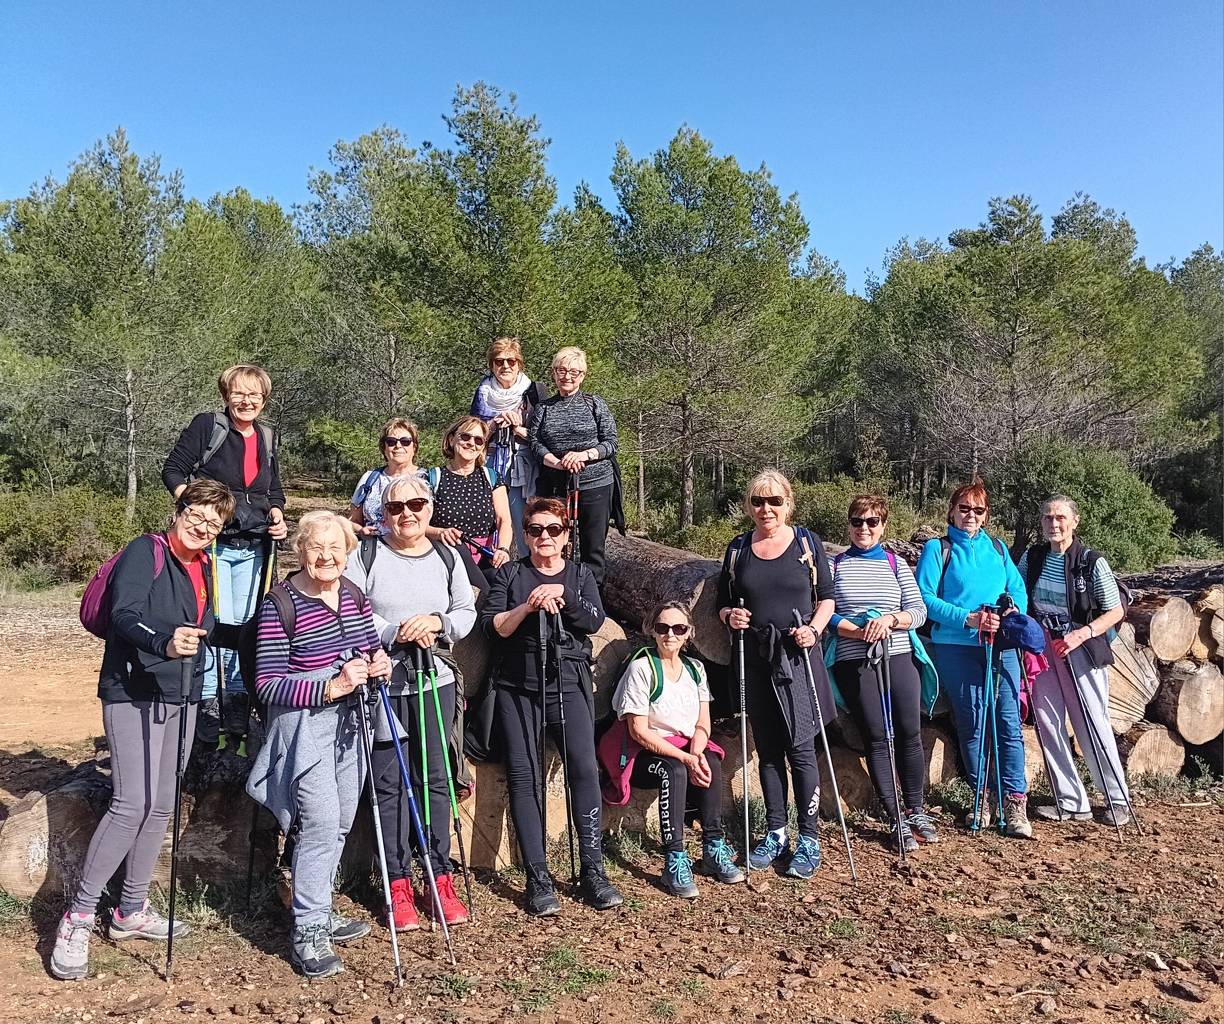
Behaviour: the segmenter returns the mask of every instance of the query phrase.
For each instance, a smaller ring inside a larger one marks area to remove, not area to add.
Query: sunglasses
[[[533,538],[541,538],[545,533],[552,538],[556,538],[562,535],[566,529],[563,525],[556,523],[546,525],[538,524],[530,524],[525,527],[525,531],[527,535]]]
[[[459,433],[455,435],[457,440],[461,442],[466,442],[472,445],[479,446],[483,446],[486,438],[482,435],[477,435],[469,433]]]
[[[384,511],[391,516],[397,516],[403,513],[406,508],[415,513],[419,513],[430,503],[429,499],[418,497],[402,501],[395,500],[387,502],[384,506]]]
[[[983,506],[973,506],[966,504],[960,504],[956,507],[961,514],[967,514],[972,513],[980,517],[986,514],[987,508]]]
[[[411,447],[415,444],[415,440],[410,437],[391,437],[389,436],[382,439],[384,445],[389,448],[402,447],[407,448]]]
[[[777,508],[783,506],[785,502],[785,497],[776,495],[752,495],[749,500],[753,508],[760,508],[766,505]]]
[[[656,622],[653,625],[653,629],[656,634],[661,637],[666,636],[671,633],[678,637],[683,637],[689,632],[690,626],[685,623],[677,623],[671,624]]]
[[[517,358],[513,357],[506,357],[504,358],[495,358],[493,361],[494,365],[501,366],[514,366],[518,364]]]
[[[865,526],[874,529],[879,526],[881,522],[881,518],[877,516],[861,517],[850,516],[849,521],[850,525],[855,528],[859,528]]]

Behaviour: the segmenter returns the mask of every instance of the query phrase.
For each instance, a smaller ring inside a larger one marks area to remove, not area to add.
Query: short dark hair
[[[948,524],[954,524],[953,513],[959,503],[977,503],[986,508],[987,512],[983,520],[983,526],[990,518],[990,504],[987,490],[983,481],[979,478],[975,478],[969,483],[958,487],[950,496],[947,517]]]
[[[180,512],[188,506],[207,506],[215,509],[224,523],[228,522],[233,516],[236,506],[236,500],[227,486],[220,482],[209,478],[199,478],[187,484],[176,500],[176,509]]]
[[[566,503],[561,499],[553,497],[534,496],[527,501],[523,515],[523,523],[524,527],[528,524],[532,517],[539,514],[550,514],[558,518],[567,529],[570,525]]]
[[[848,511],[848,517],[861,517],[865,515],[878,515],[882,522],[887,522],[889,515],[889,508],[887,499],[882,496],[871,494],[862,494],[852,498]]]

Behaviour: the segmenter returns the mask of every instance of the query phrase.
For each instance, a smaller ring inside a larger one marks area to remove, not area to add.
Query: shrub
[[[1196,531],[1187,535],[1175,537],[1178,559],[1192,561],[1219,561],[1224,560],[1224,546],[1215,538],[1202,531]]]
[[[888,499],[890,511],[887,537],[908,540],[918,526],[925,522],[935,525],[943,523],[943,509],[934,510],[923,516],[906,498],[896,493],[884,482],[877,480],[858,481],[844,474],[823,482],[795,485],[796,508],[794,522],[808,527],[830,543],[848,544],[847,514],[851,498],[864,493],[884,494]]]

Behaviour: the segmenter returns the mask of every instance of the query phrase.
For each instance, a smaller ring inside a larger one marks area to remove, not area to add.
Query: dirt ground
[[[601,915],[563,897],[564,915],[547,923],[528,920],[517,907],[523,878],[515,872],[479,876],[476,889],[478,921],[454,930],[456,966],[449,965],[440,937],[425,930],[400,936],[406,983],[394,986],[386,929],[342,950],[346,973],[312,985],[295,976],[285,957],[286,918],[270,881],[257,887],[252,911],[245,908],[241,885],[186,888],[181,902],[194,933],[176,945],[174,982],[161,980],[164,949],[146,944],[117,946],[99,935],[92,941],[93,976],[76,984],[54,982],[45,969],[58,905],[21,903],[0,895],[0,1021],[32,1022],[242,1020],[266,1024],[331,1024],[524,1019],[564,1022],[770,1021],[873,1024],[1042,1021],[1224,1021],[1224,867],[1224,800],[1219,791],[1184,786],[1137,794],[1146,836],[1128,829],[1124,843],[1099,823],[1039,827],[1036,844],[964,835],[944,815],[942,842],[922,849],[902,871],[880,844],[881,826],[867,818],[851,824],[860,882],[852,884],[835,824],[824,828],[825,865],[809,885],[758,872],[752,888],[700,881],[702,896],[691,904],[668,899],[654,885],[661,858],[634,836],[609,837],[610,873],[627,897],[624,908]],[[93,755],[101,715],[93,694],[101,645],[81,631],[70,591],[0,596],[0,822],[16,800]],[[338,898],[345,911],[373,918],[375,901],[358,885]]]

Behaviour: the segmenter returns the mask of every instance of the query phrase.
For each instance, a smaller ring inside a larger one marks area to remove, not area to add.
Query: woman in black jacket
[[[541,690],[546,694],[548,728],[560,747],[562,718],[567,759],[566,774],[581,860],[580,887],[584,900],[597,910],[619,906],[623,898],[607,879],[603,869],[601,799],[595,750],[589,637],[606,618],[594,577],[587,567],[569,561],[561,554],[569,528],[564,501],[535,496],[526,505],[523,525],[530,556],[508,564],[497,571],[481,615],[481,626],[498,647],[495,673],[495,722],[503,747],[511,814],[527,876],[527,912],[533,916],[551,916],[561,911],[547,866],[540,778]],[[548,641],[541,651],[541,615],[546,616]],[[541,660],[545,660],[546,689],[540,673]],[[557,660],[560,664],[561,684],[556,679]]]
[[[285,502],[276,455],[276,439],[272,428],[258,421],[272,389],[268,373],[256,366],[241,364],[225,369],[217,383],[226,411],[199,413],[184,430],[163,466],[162,480],[177,501],[188,482],[203,477],[223,483],[235,497],[235,509],[213,544],[214,611],[221,622],[241,625],[255,613],[272,544],[288,535],[283,513]],[[236,652],[225,652],[219,668],[208,662],[200,727],[200,740],[209,744],[216,742],[219,725],[236,746],[245,734],[249,703]],[[218,723],[218,679],[222,679],[225,722]]]
[[[169,933],[168,921],[148,905],[147,893],[173,808],[179,714],[186,714],[191,729],[205,676],[201,640],[216,634],[217,642],[236,643],[237,628],[217,627],[210,605],[207,548],[233,513],[234,499],[223,485],[206,479],[189,484],[180,494],[175,520],[165,533],[142,535],[128,544],[109,576],[110,618],[98,689],[103,705],[103,722],[112,764],[113,800],[91,839],[75,897],[59,925],[50,964],[53,975],[64,980],[84,978],[88,964],[88,943],[102,891],[121,863],[126,864],[122,895],[109,926],[111,940],[138,938],[166,941]],[[185,659],[192,659],[187,694],[183,694]],[[175,937],[186,932],[186,926],[176,921]]]

